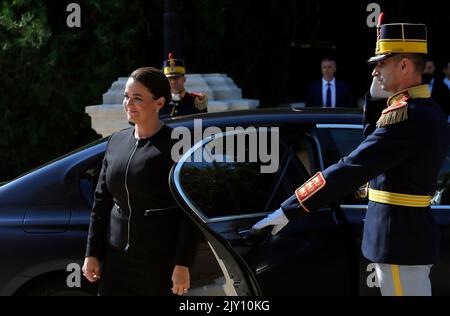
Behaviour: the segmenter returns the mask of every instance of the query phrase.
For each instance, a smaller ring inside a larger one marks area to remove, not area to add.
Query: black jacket
[[[450,91],[443,81],[440,79],[435,78],[434,81],[431,96],[441,107],[445,114],[448,116],[450,115]]]
[[[145,253],[154,254],[165,258],[172,256],[176,265],[190,266],[193,262],[197,247],[198,231],[195,226],[186,215],[178,206],[171,194],[168,183],[169,172],[173,164],[171,157],[171,149],[174,142],[171,138],[171,128],[164,126],[158,133],[149,138],[137,140],[134,136],[134,128],[129,128],[113,134],[109,140],[95,194],[87,245],[86,256],[93,256],[101,259],[108,244],[117,250],[122,251],[136,250]]]
[[[174,117],[186,115],[205,113],[207,113],[207,110],[200,110],[195,106],[195,102],[196,96],[188,92],[186,92],[180,101],[176,101],[172,100],[169,104],[167,104],[161,109],[160,114],[161,119],[169,117]]]

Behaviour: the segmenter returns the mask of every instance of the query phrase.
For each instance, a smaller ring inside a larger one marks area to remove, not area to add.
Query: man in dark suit
[[[336,66],[336,61],[330,58],[324,58],[321,63],[321,69],[323,78],[312,83],[309,87],[306,102],[306,107],[327,107],[331,108],[340,107],[352,107],[354,106],[348,84],[335,78]]]
[[[427,59],[426,65],[422,77],[422,84],[428,84],[431,94],[431,98],[435,100],[439,104],[446,115],[449,116],[450,114],[450,91],[445,84],[442,79],[434,77],[435,69],[436,69],[433,60]]]

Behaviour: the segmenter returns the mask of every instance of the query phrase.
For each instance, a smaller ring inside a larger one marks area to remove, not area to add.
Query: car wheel
[[[64,279],[56,278],[52,278],[54,279],[42,280],[39,283],[32,286],[21,294],[25,296],[93,296],[97,295],[97,286],[93,284],[88,283],[83,280],[80,288],[69,288],[66,284]]]

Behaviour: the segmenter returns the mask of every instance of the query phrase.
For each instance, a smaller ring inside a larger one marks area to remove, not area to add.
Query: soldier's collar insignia
[[[383,111],[381,116],[376,125],[378,127],[384,127],[384,126],[405,121],[408,119],[408,113],[407,111],[408,105],[407,101],[410,99],[423,98],[429,98],[430,96],[428,85],[420,85],[418,86],[412,87],[399,92],[389,98],[387,103],[388,107]]]
[[[428,83],[423,85],[421,85],[413,87],[408,89],[408,93],[412,99],[423,98],[430,98],[431,96]]]
[[[391,96],[388,100],[388,107],[392,106],[400,100],[402,100],[405,96],[409,97],[407,99],[428,98],[432,97],[431,96],[428,85],[421,85],[413,87],[412,87],[399,92]]]

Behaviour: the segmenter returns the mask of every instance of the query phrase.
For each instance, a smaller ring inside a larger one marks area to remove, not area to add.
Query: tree
[[[6,180],[100,137],[90,127],[90,118],[84,113],[86,105],[101,104],[101,96],[118,77],[128,74],[137,67],[146,65],[159,66],[162,60],[162,5],[160,1],[139,1],[113,0],[109,1],[87,0],[81,3],[82,23],[81,28],[68,28],[66,24],[66,8],[69,1],[20,0],[4,0],[0,5],[0,104],[0,158],[2,162],[0,166],[0,181]]]

